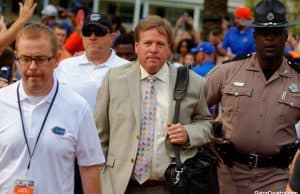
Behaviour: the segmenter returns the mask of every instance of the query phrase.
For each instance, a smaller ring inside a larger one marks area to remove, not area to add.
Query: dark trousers
[[[125,194],[169,194],[170,192],[170,191],[166,184],[150,185],[143,186],[139,185],[136,181],[130,181],[125,192]]]
[[[74,164],[75,168],[75,178],[74,182],[75,180],[74,194],[83,194],[83,192],[81,180],[79,169],[78,162],[77,164],[77,159],[75,159],[75,166]]]

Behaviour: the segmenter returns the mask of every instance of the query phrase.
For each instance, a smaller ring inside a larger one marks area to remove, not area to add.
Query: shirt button
[[[138,141],[140,138],[140,136],[138,135],[136,137]]]
[[[134,159],[132,157],[131,162],[132,163],[134,163]]]
[[[238,96],[238,92],[235,92],[234,95],[237,96]]]
[[[292,102],[289,104],[292,106],[294,106],[294,103]]]

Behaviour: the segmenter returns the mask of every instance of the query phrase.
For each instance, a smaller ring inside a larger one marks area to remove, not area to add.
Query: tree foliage
[[[227,0],[205,0],[204,3],[204,8],[202,14],[202,37],[204,40],[207,39],[208,34],[211,30],[216,29],[222,30],[221,29],[222,18],[227,15]]]

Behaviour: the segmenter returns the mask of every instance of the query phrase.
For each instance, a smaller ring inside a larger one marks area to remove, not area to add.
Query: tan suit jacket
[[[131,177],[137,153],[140,131],[140,117],[141,107],[140,103],[141,99],[140,94],[141,85],[140,78],[141,74],[139,65],[136,61],[127,65],[110,69],[107,74],[98,93],[95,111],[95,119],[97,128],[99,133],[103,151],[106,157],[106,162],[101,174],[103,194],[123,194]],[[181,153],[182,161],[194,155],[198,146],[202,145],[210,141],[211,135],[211,124],[205,97],[205,84],[204,80],[194,73],[190,72],[190,80],[187,95],[181,105],[180,123],[184,125],[188,133],[190,145],[182,149]],[[174,110],[175,101],[173,101],[173,92],[175,84],[177,69],[173,66],[169,64],[170,74],[170,81],[169,85],[170,99],[168,122],[172,121]],[[174,158],[173,148],[170,143],[167,136],[167,126],[165,133],[168,157]]]

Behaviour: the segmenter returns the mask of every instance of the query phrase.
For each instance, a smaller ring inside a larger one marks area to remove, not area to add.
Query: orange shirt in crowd
[[[72,55],[77,52],[80,52],[84,50],[82,42],[82,39],[80,33],[78,31],[74,31],[67,39],[64,45],[64,48]]]

